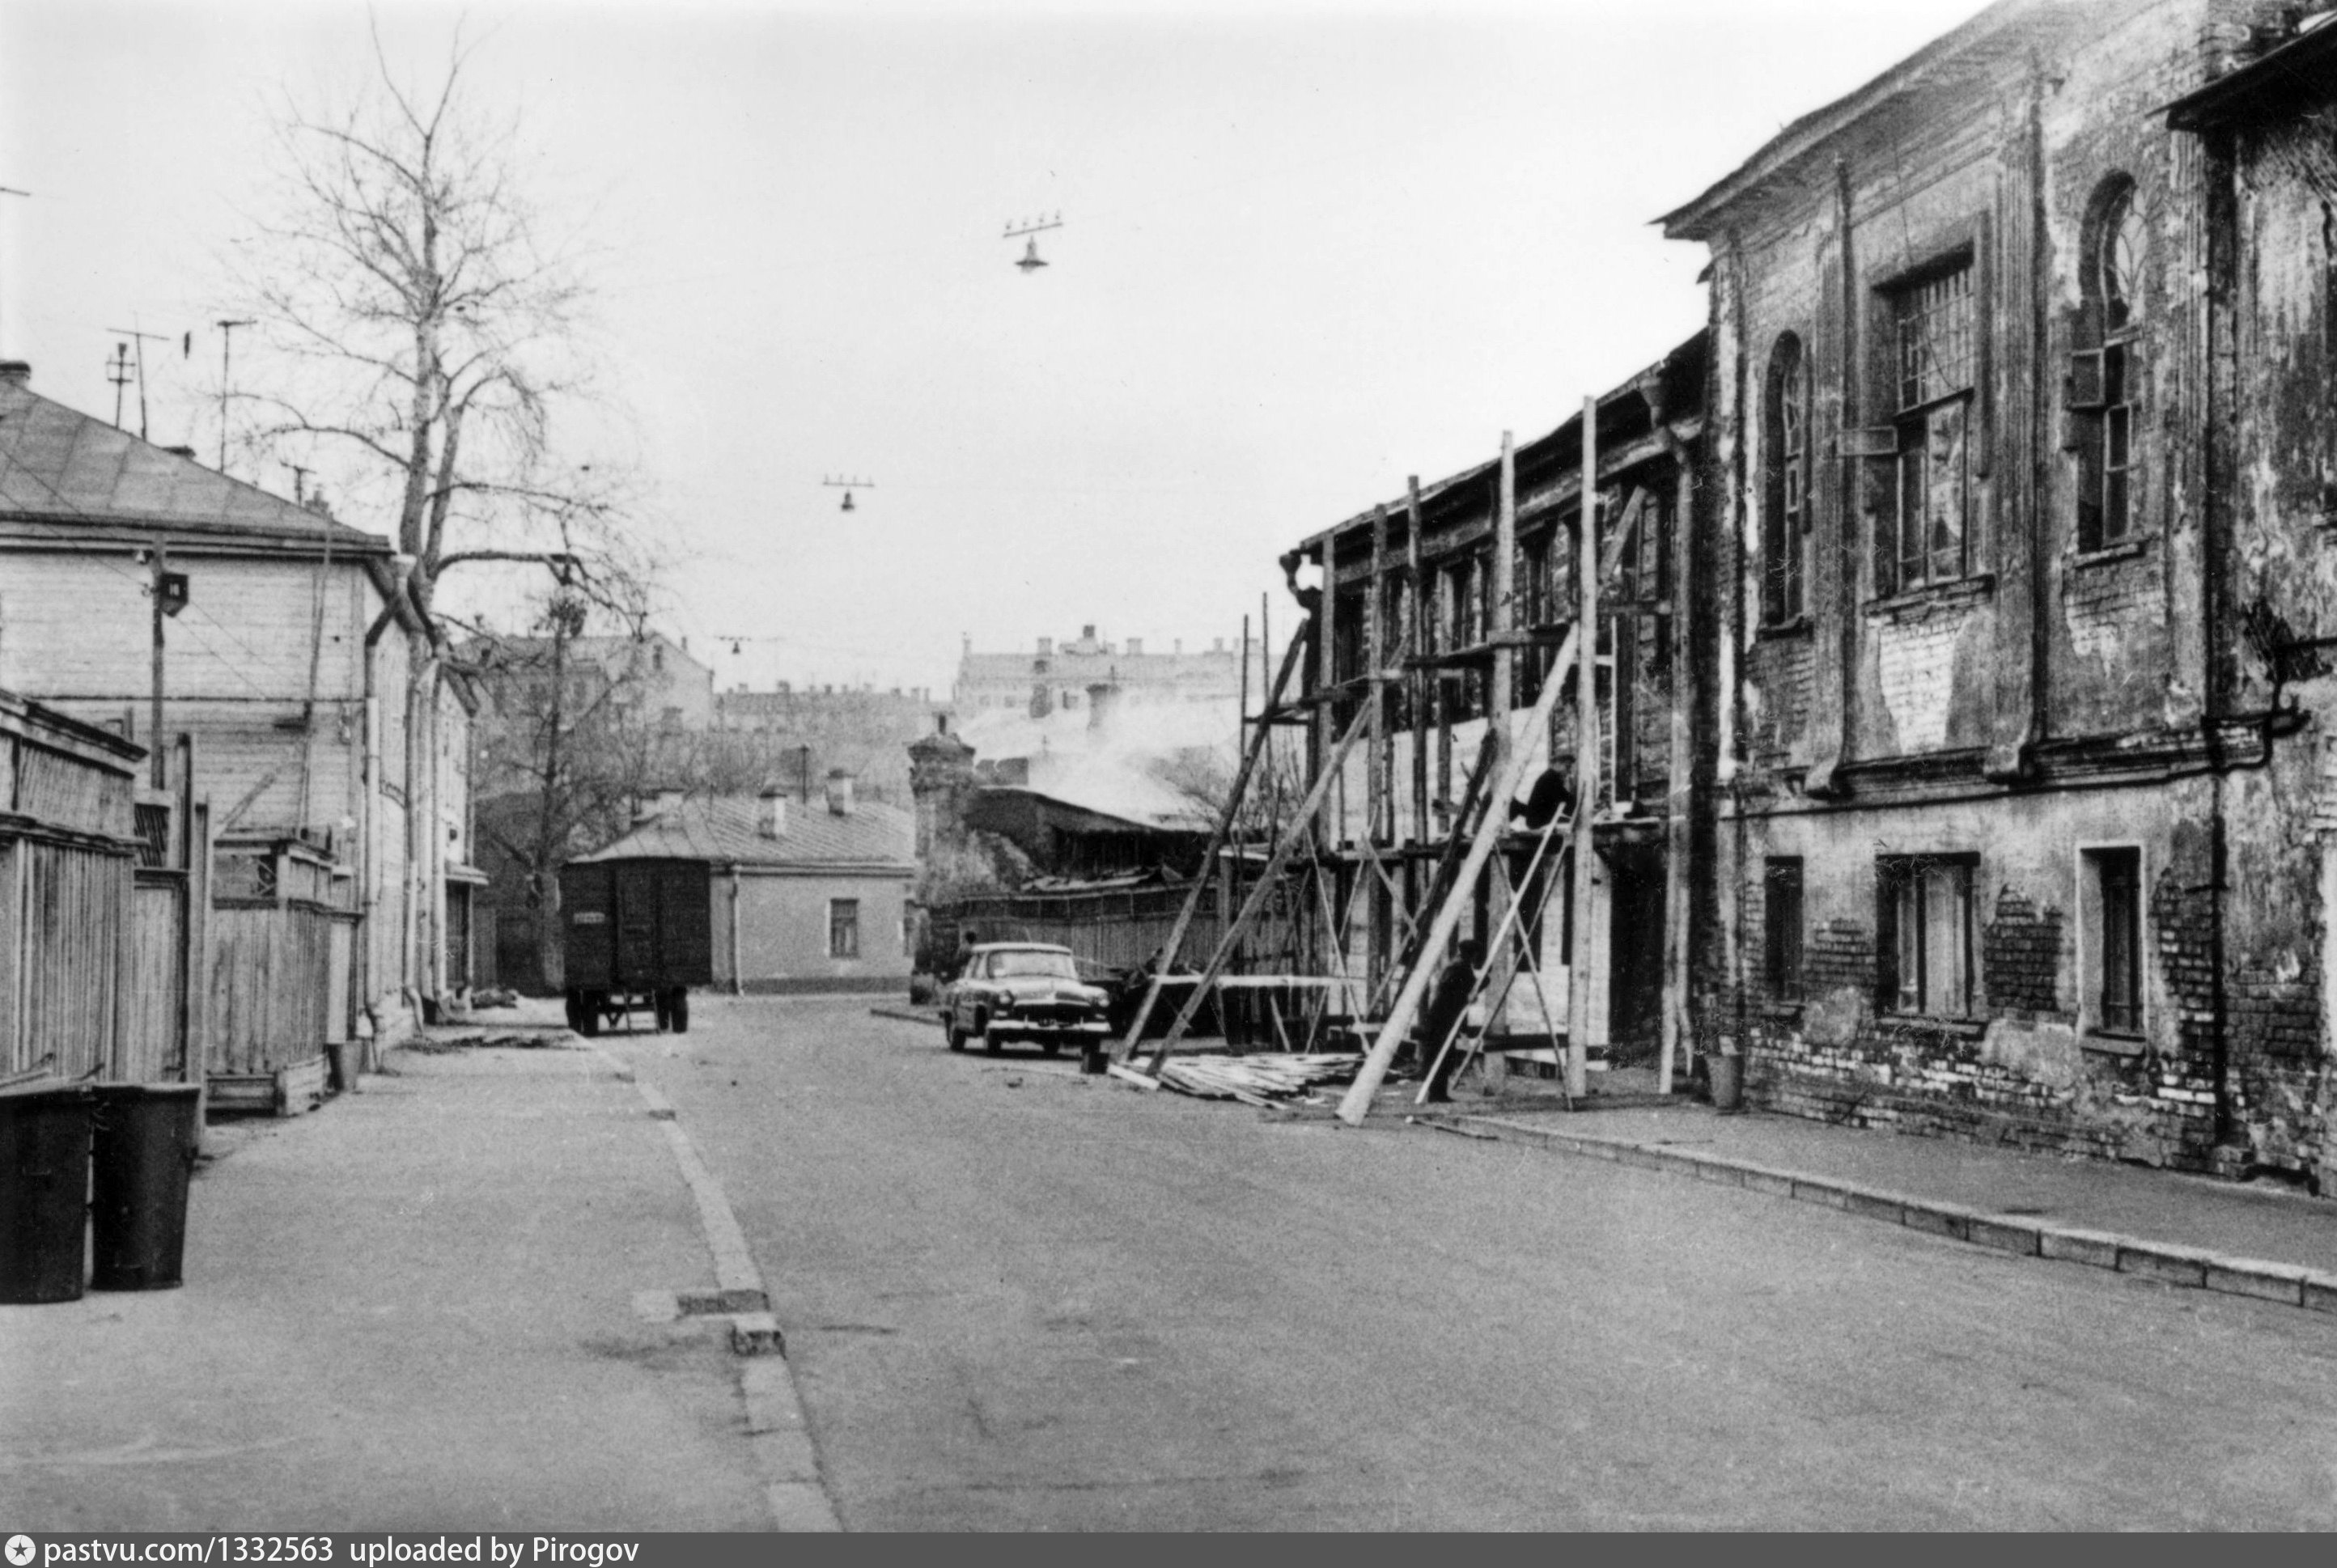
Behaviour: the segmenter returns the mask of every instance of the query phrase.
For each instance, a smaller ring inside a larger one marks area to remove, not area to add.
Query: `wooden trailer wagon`
[[[635,1008],[649,1012],[660,1031],[687,1032],[689,988],[712,982],[710,869],[704,861],[679,859],[627,859],[572,862],[560,872],[569,1027],[588,1037],[598,1033],[603,1022],[627,1021]]]

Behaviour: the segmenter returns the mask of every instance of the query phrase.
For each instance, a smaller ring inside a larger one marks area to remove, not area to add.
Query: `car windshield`
[[[991,971],[993,978],[1040,977],[1077,979],[1074,959],[1068,953],[1037,950],[1013,950],[993,954]]]

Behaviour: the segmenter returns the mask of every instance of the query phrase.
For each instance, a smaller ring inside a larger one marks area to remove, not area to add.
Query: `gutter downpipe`
[[[380,863],[376,799],[380,786],[380,717],[375,658],[381,636],[396,619],[399,590],[393,585],[386,593],[386,606],[364,635],[362,659],[362,750],[360,771],[360,907],[362,939],[358,956],[361,1006],[370,1020],[378,994],[376,950]],[[363,1050],[367,1055],[367,1068],[377,1066],[378,1030],[371,1030]]]

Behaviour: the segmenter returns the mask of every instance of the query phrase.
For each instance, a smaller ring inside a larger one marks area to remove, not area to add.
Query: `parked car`
[[[969,1039],[979,1037],[994,1053],[1008,1040],[1029,1040],[1051,1056],[1066,1043],[1099,1047],[1110,1037],[1110,992],[1080,979],[1075,957],[1067,947],[1035,943],[992,943],[972,948],[961,974],[943,992],[941,1016],[950,1049],[962,1051]]]

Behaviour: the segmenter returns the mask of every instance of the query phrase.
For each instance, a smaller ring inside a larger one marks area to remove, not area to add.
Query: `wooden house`
[[[889,803],[856,802],[849,777],[831,777],[823,802],[792,802],[776,787],[757,797],[685,800],[678,794],[662,796],[629,834],[577,863],[640,860],[704,862],[711,870],[713,968],[716,985],[735,993],[838,993],[905,991],[912,969],[907,907],[916,874],[913,814]]]
[[[183,774],[168,781],[181,796],[209,801],[211,829],[240,857],[259,845],[288,865],[319,867],[350,950],[326,1016],[359,1033],[398,1034],[420,1003],[446,989],[448,911],[466,900],[468,694],[447,673],[433,625],[413,606],[388,541],[205,467],[185,451],[161,448],[32,392],[24,365],[0,362],[0,683],[122,742],[151,747],[159,736]],[[279,1000],[245,993],[269,969],[244,950],[240,907],[214,926],[198,968],[212,1031],[205,1045],[215,1066],[241,1072],[263,1057],[276,1068],[318,1056],[326,1041],[305,1025],[294,1041],[244,1021],[275,1018]]]

